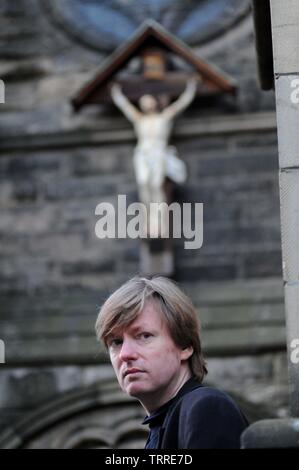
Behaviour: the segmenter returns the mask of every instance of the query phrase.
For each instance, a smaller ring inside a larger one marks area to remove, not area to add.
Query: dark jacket
[[[144,424],[150,424],[150,434],[146,448],[167,449],[189,449],[240,448],[240,435],[249,424],[235,403],[228,395],[223,392],[213,388],[200,385],[195,378],[191,378],[184,385],[173,399],[144,420]]]

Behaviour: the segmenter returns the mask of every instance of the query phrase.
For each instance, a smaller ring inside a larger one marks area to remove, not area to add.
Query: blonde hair
[[[97,319],[95,327],[98,340],[103,341],[107,348],[107,338],[114,330],[123,328],[132,323],[143,309],[146,302],[153,302],[163,317],[169,330],[171,336],[175,344],[182,349],[192,346],[194,352],[189,359],[189,365],[192,373],[201,382],[207,372],[205,361],[203,357],[199,333],[200,329],[199,321],[194,307],[192,302],[182,291],[176,283],[165,277],[161,276],[155,276],[151,278],[141,277],[135,277],[129,280],[113,293],[109,297],[102,306]]]

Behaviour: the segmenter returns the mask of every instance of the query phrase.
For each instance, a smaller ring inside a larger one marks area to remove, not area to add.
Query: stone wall
[[[88,387],[112,376],[106,357],[95,341],[93,330],[98,307],[110,292],[139,270],[139,242],[131,239],[101,240],[96,238],[94,229],[97,218],[94,213],[97,204],[104,201],[116,203],[118,194],[126,194],[128,203],[136,201],[137,195],[132,164],[132,153],[136,139],[129,125],[115,109],[93,109],[74,116],[69,100],[95,72],[96,67],[104,58],[103,52],[89,49],[57,28],[43,8],[43,2],[32,0],[25,2],[1,2],[0,75],[6,86],[6,103],[0,107],[0,195],[1,207],[0,230],[0,294],[1,298],[0,337],[6,345],[6,364],[0,366],[1,425],[10,424],[66,393]],[[219,100],[207,106],[202,102],[195,103],[177,122],[172,139],[188,168],[188,182],[175,190],[178,202],[204,202],[204,243],[200,250],[184,250],[182,239],[175,242],[175,277],[193,298],[203,322],[206,354],[210,365],[209,382],[232,392],[245,407],[252,420],[266,416],[287,414],[287,381],[285,371],[284,311],[281,278],[281,257],[276,129],[273,93],[263,94],[257,86],[251,18],[243,20],[236,29],[219,40],[195,48],[196,52],[233,76],[239,85],[237,98]]]
[[[2,214],[1,221],[2,253],[1,290],[33,290],[37,289],[98,288],[98,275],[104,275],[105,283],[102,288],[114,284],[116,275],[138,272],[138,242],[129,239],[109,240],[98,240],[93,229],[98,218],[94,213],[97,204],[104,201],[111,202],[117,207],[117,195],[126,193],[128,204],[137,198],[132,163],[133,141],[128,128],[128,136],[115,144],[99,141],[106,136],[105,130],[97,130],[99,143],[86,142],[92,138],[92,133],[82,137],[82,142],[72,142],[72,137],[61,134],[51,143],[32,138],[28,148],[25,135],[19,149],[17,138],[2,138],[0,163],[2,180],[1,191]],[[179,128],[175,142],[187,165],[189,175],[188,183],[176,190],[176,199],[181,202],[202,202],[204,206],[204,242],[201,250],[186,250],[181,239],[177,243],[176,262],[178,279],[184,281],[217,280],[279,276],[281,272],[278,182],[276,170],[277,160],[275,129],[263,131],[257,136],[255,132],[221,133],[219,118],[209,122],[210,130],[201,135],[205,120],[192,121],[192,134],[184,135],[184,126],[188,127],[187,119]],[[234,117],[229,124],[237,126],[238,118]],[[263,121],[270,118],[264,115]],[[116,137],[119,131],[113,130]]]

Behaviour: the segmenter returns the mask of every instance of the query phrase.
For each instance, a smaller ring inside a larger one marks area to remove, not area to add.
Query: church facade
[[[175,201],[203,204],[203,244],[199,250],[185,250],[183,238],[174,242],[174,277],[193,299],[201,319],[203,344],[209,370],[206,381],[231,393],[251,420],[288,416],[288,402],[279,202],[277,135],[274,91],[262,92],[257,81],[253,20],[249,0],[212,1],[132,2],[126,6],[122,1],[102,2],[21,0],[13,3],[5,0],[1,7],[0,78],[5,85],[5,102],[0,104],[0,201],[1,207],[0,230],[0,338],[6,361],[0,361],[0,447],[53,448],[114,447],[142,447],[147,433],[142,423],[143,411],[139,404],[125,396],[119,389],[105,351],[95,340],[94,325],[100,305],[111,292],[140,269],[140,241],[127,238],[97,239],[95,207],[102,202],[116,204],[118,195],[125,195],[129,204],[138,200],[132,158],[136,140],[132,127],[111,103],[94,103],[75,114],[71,100],[94,76],[116,49],[126,42],[145,20],[152,19],[192,49],[192,53],[233,79],[236,85],[236,93],[229,96],[200,96],[176,122],[171,139],[187,168],[188,178],[184,184],[175,188]]]

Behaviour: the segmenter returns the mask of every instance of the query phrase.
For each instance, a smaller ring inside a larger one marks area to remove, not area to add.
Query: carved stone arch
[[[143,442],[148,433],[147,429],[142,425],[134,420],[132,420],[122,424],[117,430],[116,443],[116,448],[139,448],[141,441]]]
[[[41,407],[18,422],[14,426],[3,431],[0,435],[0,448],[29,448],[33,449],[44,448],[56,449],[85,448],[137,448],[143,448],[147,437],[148,429],[140,424],[144,416],[144,411],[139,403],[121,392],[115,380],[108,380],[91,387],[67,393],[51,401],[46,405]]]
[[[108,379],[90,387],[66,393],[51,401],[12,426],[1,432],[0,437],[0,448],[61,449],[106,448],[119,449],[123,448],[132,449],[144,448],[148,433],[147,427],[141,425],[145,412],[139,403],[123,393],[115,380]],[[250,423],[263,419],[273,417],[265,408],[249,402],[234,392],[228,392],[239,405]]]
[[[62,436],[60,435],[54,443],[54,448],[59,449],[71,449],[94,448],[113,448],[113,435],[108,431],[100,426],[92,425],[92,423],[86,423],[85,426],[77,426],[74,422],[74,426],[70,430],[68,429],[66,434]]]
[[[112,430],[107,429],[100,424],[96,425],[91,421],[87,421],[83,424],[78,425],[75,421],[67,428],[65,433],[59,436],[55,439],[53,448],[66,449],[99,448],[143,448],[148,432],[146,428],[140,424],[142,420],[138,419],[132,419],[127,422],[122,423],[116,428]]]

